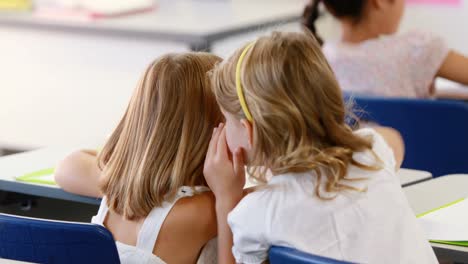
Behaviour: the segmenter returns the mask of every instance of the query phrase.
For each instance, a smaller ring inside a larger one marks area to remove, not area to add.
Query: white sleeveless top
[[[164,201],[161,207],[157,207],[152,210],[145,219],[138,234],[136,246],[129,245],[116,241],[118,251],[121,263],[126,264],[166,264],[163,260],[153,254],[153,249],[162,225],[164,221],[174,205],[180,198],[193,196],[197,191],[197,193],[210,190],[206,187],[202,186],[198,186],[194,188],[184,186],[180,188],[173,201]],[[207,243],[204,248],[197,263],[203,264],[208,263],[217,263],[216,246],[216,240],[214,239]],[[97,215],[92,218],[91,222],[99,225],[104,226],[104,221],[109,209],[108,209],[106,197],[104,197],[101,202]]]

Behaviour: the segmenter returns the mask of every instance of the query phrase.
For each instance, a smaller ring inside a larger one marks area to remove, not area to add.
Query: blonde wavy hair
[[[185,53],[183,54],[169,54],[158,59],[148,67],[135,90],[124,116],[100,153],[98,160],[102,172],[101,189],[107,200],[110,209],[130,220],[146,217],[153,208],[159,206],[167,199],[172,199],[181,186],[207,185],[202,174],[205,156],[214,127],[223,120],[222,116],[211,89],[207,74],[221,58],[205,53]]]
[[[321,192],[320,183],[322,178],[326,178],[325,191],[330,193],[347,189],[360,190],[345,183],[348,168],[350,164],[369,170],[378,170],[381,165],[367,166],[352,159],[353,152],[372,150],[372,144],[369,140],[356,136],[345,122],[346,114],[342,93],[332,70],[321,51],[319,44],[311,34],[275,32],[270,35],[259,38],[246,54],[240,69],[244,97],[253,119],[253,152],[248,168],[252,178],[264,183],[267,168],[275,175],[291,172],[315,171],[318,179],[315,191],[318,197],[325,199]],[[246,46],[238,50],[228,59],[216,67],[210,75],[216,99],[221,108],[239,119],[247,119],[241,107],[236,89],[236,68],[240,55]]]

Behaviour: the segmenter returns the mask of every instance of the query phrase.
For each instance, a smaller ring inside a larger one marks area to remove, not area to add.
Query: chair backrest
[[[405,157],[402,167],[430,171],[435,177],[443,175],[468,172],[468,104],[463,102],[431,100],[390,98],[366,97],[357,96],[350,99],[355,101],[355,110],[358,116],[363,120],[373,121],[382,125],[392,127],[400,131],[405,142]]]
[[[22,217],[4,214],[0,214],[0,258],[39,263],[106,263],[120,263],[118,254],[115,242],[110,232],[102,226],[91,224],[54,221]]]
[[[269,251],[269,264],[281,264],[285,263],[292,264],[350,264],[350,262],[341,261],[324,257],[314,255],[303,252],[295,249],[284,247],[272,246]]]

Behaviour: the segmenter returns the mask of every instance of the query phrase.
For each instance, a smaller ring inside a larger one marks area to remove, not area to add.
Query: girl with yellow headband
[[[262,263],[267,260],[269,247],[273,245],[292,247],[313,254],[360,263],[437,263],[434,253],[422,233],[401,189],[396,173],[402,162],[404,149],[399,133],[389,128],[362,129],[354,131],[345,123],[345,109],[339,85],[318,44],[312,36],[301,33],[274,33],[245,46],[213,70],[211,78],[216,99],[227,121],[217,127],[213,133],[205,162],[204,173],[208,184],[215,195],[218,226],[219,263]],[[243,198],[245,164],[252,178],[264,184]]]

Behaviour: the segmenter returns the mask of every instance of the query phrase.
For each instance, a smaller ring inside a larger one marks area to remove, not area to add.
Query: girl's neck
[[[342,42],[346,43],[355,44],[363,42],[372,39],[378,38],[382,33],[378,27],[375,23],[370,23],[363,21],[357,23],[349,21],[342,21],[341,26],[343,34],[342,37]]]

